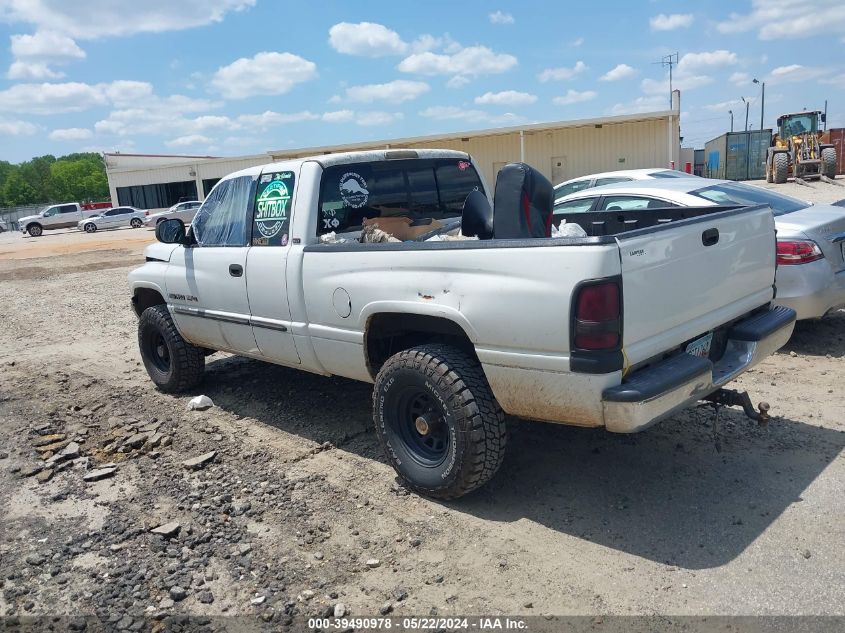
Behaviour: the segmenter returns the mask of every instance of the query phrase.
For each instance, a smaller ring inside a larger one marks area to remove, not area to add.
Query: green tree
[[[106,177],[100,166],[89,160],[59,160],[51,165],[49,191],[50,198],[55,201],[71,201],[98,200],[108,197],[109,191]]]
[[[51,166],[56,162],[56,158],[50,154],[45,156],[37,157],[20,164],[19,169],[19,173],[24,179],[36,192],[36,202],[47,202],[50,200],[49,195],[49,187],[51,171]]]
[[[26,182],[19,172],[15,171],[7,177],[2,189],[2,197],[5,204],[12,206],[32,204],[38,201],[38,194],[35,189]]]

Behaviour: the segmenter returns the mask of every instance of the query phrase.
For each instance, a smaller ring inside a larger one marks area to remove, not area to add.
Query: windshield
[[[675,170],[665,170],[663,171],[653,172],[649,175],[653,178],[680,178],[691,177],[691,174]]]
[[[691,194],[719,204],[765,204],[771,207],[773,215],[777,216],[793,212],[810,206],[812,204],[757,187],[736,183],[722,183],[692,191]]]
[[[788,136],[799,135],[809,132],[817,132],[817,122],[816,113],[803,115],[793,115],[783,120],[784,135]]]

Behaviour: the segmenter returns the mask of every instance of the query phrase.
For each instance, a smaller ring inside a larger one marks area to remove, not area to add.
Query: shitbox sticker
[[[280,246],[284,245],[281,236],[287,233],[289,224],[289,218],[294,181],[294,174],[290,172],[281,172],[273,174],[271,179],[265,181],[266,174],[260,179],[256,197],[256,204],[254,218],[253,245],[273,245]]]

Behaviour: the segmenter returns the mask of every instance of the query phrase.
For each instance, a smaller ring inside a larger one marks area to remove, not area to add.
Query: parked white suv
[[[177,218],[187,224],[191,223],[197,211],[202,203],[198,201],[185,201],[172,206],[168,210],[147,215],[144,223],[148,226],[155,226],[160,222],[166,219]]]
[[[482,180],[468,154],[445,150],[385,150],[322,155],[249,168],[222,179],[207,197],[188,232],[180,220],[166,220],[155,229],[160,242],[145,249],[146,263],[129,275],[141,357],[154,384],[167,393],[193,389],[202,378],[207,350],[221,350],[323,375],[336,375],[373,383],[373,421],[388,460],[410,487],[430,496],[454,499],[486,483],[501,466],[507,439],[505,415],[633,433],[705,398],[752,407],[747,397],[720,388],[786,343],[793,329],[795,313],[786,307],[774,309],[775,225],[768,207],[683,209],[686,218],[629,231],[626,225],[603,237],[550,238],[553,200],[552,183],[525,164],[509,164],[499,172],[492,209]]]

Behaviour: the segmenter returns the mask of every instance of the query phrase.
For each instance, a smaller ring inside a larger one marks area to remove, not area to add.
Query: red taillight
[[[619,346],[621,333],[620,304],[620,291],[618,283],[614,281],[594,284],[582,287],[579,291],[575,305],[574,336],[575,347],[587,350],[596,350],[611,349]]]
[[[823,258],[824,256],[819,247],[815,242],[811,241],[789,240],[777,240],[777,265],[789,265],[809,263]]]

